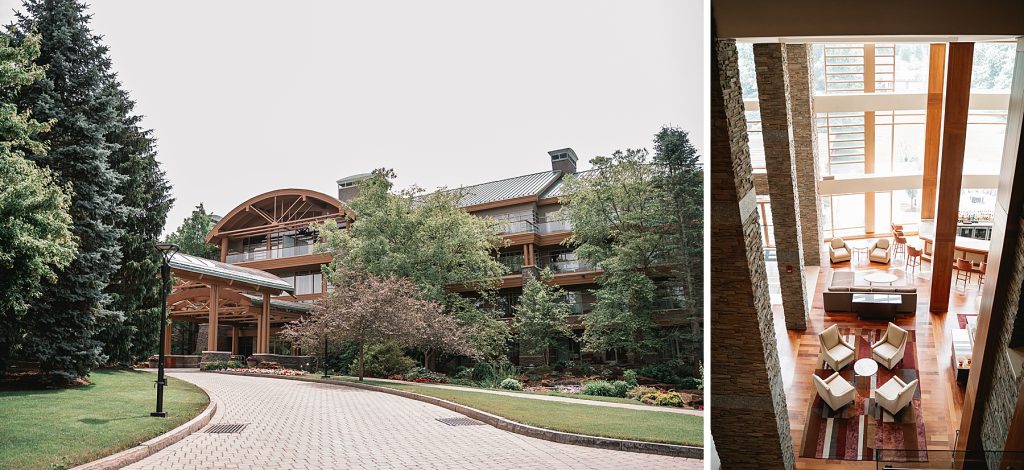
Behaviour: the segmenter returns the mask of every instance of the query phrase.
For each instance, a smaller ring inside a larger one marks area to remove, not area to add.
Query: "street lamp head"
[[[179,251],[179,247],[175,244],[171,243],[156,243],[155,246],[157,250],[161,252],[165,260],[169,261],[173,255]]]

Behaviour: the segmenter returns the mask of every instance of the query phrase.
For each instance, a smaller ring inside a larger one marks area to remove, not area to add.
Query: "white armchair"
[[[873,243],[868,250],[869,261],[887,264],[890,262],[890,249],[891,245],[889,239],[882,238]]]
[[[831,241],[829,247],[830,260],[832,264],[846,261],[850,261],[852,257],[852,251],[850,246],[840,237],[834,237]]]
[[[854,349],[839,333],[838,325],[833,325],[821,333],[818,337],[820,345],[819,361],[823,361],[829,365],[832,369],[837,371],[854,361]]]
[[[856,396],[856,389],[848,382],[840,376],[838,371],[826,379],[822,379],[816,375],[812,375],[814,383],[818,393],[832,410],[837,410],[853,402]]]
[[[908,383],[903,382],[898,376],[894,376],[875,391],[875,400],[879,405],[890,413],[894,415],[898,413],[912,401],[919,381],[916,379]]]
[[[907,331],[890,322],[885,333],[882,336],[879,341],[872,345],[872,358],[890,370],[898,364],[903,359],[909,335]]]

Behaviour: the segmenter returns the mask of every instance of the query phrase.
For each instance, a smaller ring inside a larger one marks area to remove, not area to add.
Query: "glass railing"
[[[226,258],[226,263],[235,263],[273,259],[286,258],[307,255],[313,253],[313,245],[299,245],[299,246],[276,248],[272,249],[269,253],[264,249],[245,252],[228,254]]]
[[[572,231],[572,223],[568,220],[558,220],[554,221],[542,222],[537,224],[537,231],[540,233],[549,233],[565,231]]]
[[[935,451],[911,449],[876,449],[874,456],[876,464],[876,469],[908,470],[929,469],[943,469],[986,470],[991,468],[1008,469],[1019,469],[1024,468],[1024,452],[982,451]]]
[[[546,265],[554,272],[557,273],[576,272],[591,271],[595,270],[594,265],[583,261],[575,260],[569,260],[565,261],[556,261],[550,262]]]
[[[519,221],[513,221],[505,222],[501,228],[499,233],[503,234],[526,233],[536,231],[535,226],[531,221],[525,220],[521,220]]]

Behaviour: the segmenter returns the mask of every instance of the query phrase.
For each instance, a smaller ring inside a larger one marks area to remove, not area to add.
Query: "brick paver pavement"
[[[247,423],[239,434],[213,434],[200,431],[128,468],[133,469],[201,469],[420,468],[636,468],[701,469],[704,461],[565,445],[506,432],[486,425],[452,427],[439,422],[435,418],[463,416],[440,407],[388,394],[345,387],[268,378],[249,377],[191,371],[176,371],[168,374],[204,387],[218,403],[218,410],[210,424]]]

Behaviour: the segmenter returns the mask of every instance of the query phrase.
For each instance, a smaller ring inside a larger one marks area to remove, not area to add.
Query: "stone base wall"
[[[230,351],[202,351],[202,359],[200,363],[200,366],[207,363],[218,362],[226,362],[230,360],[232,356]]]
[[[202,357],[198,355],[167,355],[165,358],[165,368],[198,368]],[[150,357],[148,361],[150,367],[154,368],[158,367],[159,356],[155,355]]]

